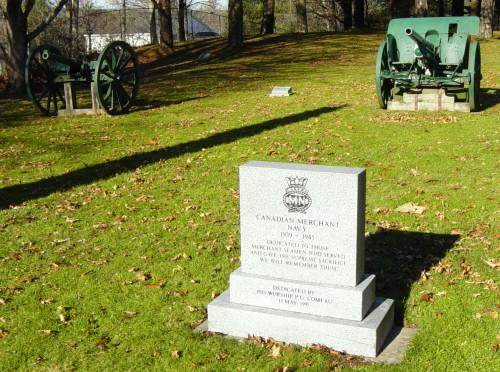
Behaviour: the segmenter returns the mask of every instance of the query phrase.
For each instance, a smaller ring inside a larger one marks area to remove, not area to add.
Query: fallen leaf
[[[271,348],[271,357],[273,358],[277,358],[281,356],[281,349],[279,345],[273,345]]]
[[[129,318],[131,318],[135,316],[136,314],[137,316],[137,312],[136,311],[132,311],[126,310],[128,311],[124,311],[125,316]]]
[[[155,289],[158,288],[163,288],[164,284],[165,283],[161,282],[159,283],[153,283],[147,284],[147,287]]]
[[[151,279],[151,275],[148,273],[137,273],[136,276],[137,279],[141,281],[147,281]]]
[[[491,318],[496,319],[498,318],[498,312],[496,311],[489,311],[488,314]]]
[[[177,359],[181,357],[182,355],[182,351],[176,350],[175,350],[171,352],[171,357],[175,359]]]
[[[426,209],[426,207],[417,205],[413,203],[409,202],[402,205],[396,208],[395,211],[402,213],[406,213],[415,214],[421,215]]]
[[[390,208],[386,207],[378,207],[380,208],[375,208],[373,211],[374,213],[379,214],[386,214],[390,212],[391,210]]]
[[[498,261],[493,258],[492,259],[484,260],[482,261],[484,262],[491,268],[495,269],[496,270],[500,270],[500,261]]]
[[[48,329],[40,329],[42,330],[38,330],[38,332],[46,335],[52,335],[54,334],[52,330]]]
[[[218,353],[220,354],[216,354],[216,360],[222,361],[226,360],[229,356],[228,354],[224,353]]]
[[[425,302],[431,302],[433,297],[433,294],[430,292],[423,292],[420,297],[420,301]]]

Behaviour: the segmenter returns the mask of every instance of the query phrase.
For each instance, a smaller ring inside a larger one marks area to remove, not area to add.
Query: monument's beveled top
[[[240,166],[243,167],[251,167],[262,168],[279,169],[297,171],[304,171],[325,172],[347,174],[352,174],[356,175],[361,174],[365,172],[365,168],[347,167],[336,166],[314,165],[308,164],[288,163],[278,162],[256,161],[250,161]]]

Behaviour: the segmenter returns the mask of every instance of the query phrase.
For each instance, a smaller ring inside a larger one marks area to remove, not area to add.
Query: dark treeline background
[[[229,47],[239,47],[243,45],[245,35],[297,32],[348,32],[367,29],[385,29],[389,20],[398,17],[452,16],[475,15],[481,17],[481,37],[490,38],[494,29],[498,28],[500,11],[498,1],[492,0],[296,0],[228,0],[227,6],[219,0],[108,0],[113,9],[99,9],[94,0],[0,0],[0,75],[5,75],[9,88],[19,92],[24,90],[24,66],[29,48],[46,41],[59,41],[65,54],[75,57],[90,49],[84,46],[84,34],[111,33],[102,29],[113,29],[114,37],[126,40],[134,31],[149,35],[148,42],[172,49],[175,42],[197,37],[191,30],[194,18],[205,24],[215,22],[216,34],[227,39]]]

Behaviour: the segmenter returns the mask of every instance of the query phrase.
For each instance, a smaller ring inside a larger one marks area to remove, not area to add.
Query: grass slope
[[[484,108],[479,113],[397,113],[378,110],[373,81],[376,50],[383,34],[310,34],[251,39],[239,54],[226,54],[219,41],[185,44],[172,56],[156,55],[156,49],[142,50],[145,65],[140,107],[126,116],[45,118],[37,115],[28,101],[0,100],[0,299],[0,369],[135,369],[270,370],[284,367],[322,370],[339,366],[369,370],[492,370],[499,367],[498,278],[498,225],[497,172],[500,72],[500,39],[482,42]],[[377,293],[397,299],[397,322],[420,329],[401,365],[389,367],[362,364],[360,360],[314,349],[235,342],[222,337],[194,334],[191,330],[205,318],[205,310],[213,295],[227,289],[230,272],[239,266],[237,168],[248,159],[367,167],[367,272],[377,273]],[[292,85],[296,94],[287,98],[267,98],[273,85]],[[427,208],[422,215],[398,213],[395,209],[408,201]],[[206,49],[214,52],[213,60],[199,65],[195,58]]]

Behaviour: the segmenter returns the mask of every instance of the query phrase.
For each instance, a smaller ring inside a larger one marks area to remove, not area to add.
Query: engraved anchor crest
[[[288,185],[283,196],[283,203],[287,208],[289,212],[296,212],[303,213],[312,205],[312,200],[307,191],[305,187],[307,183],[307,178],[294,176],[296,177],[286,177]]]

